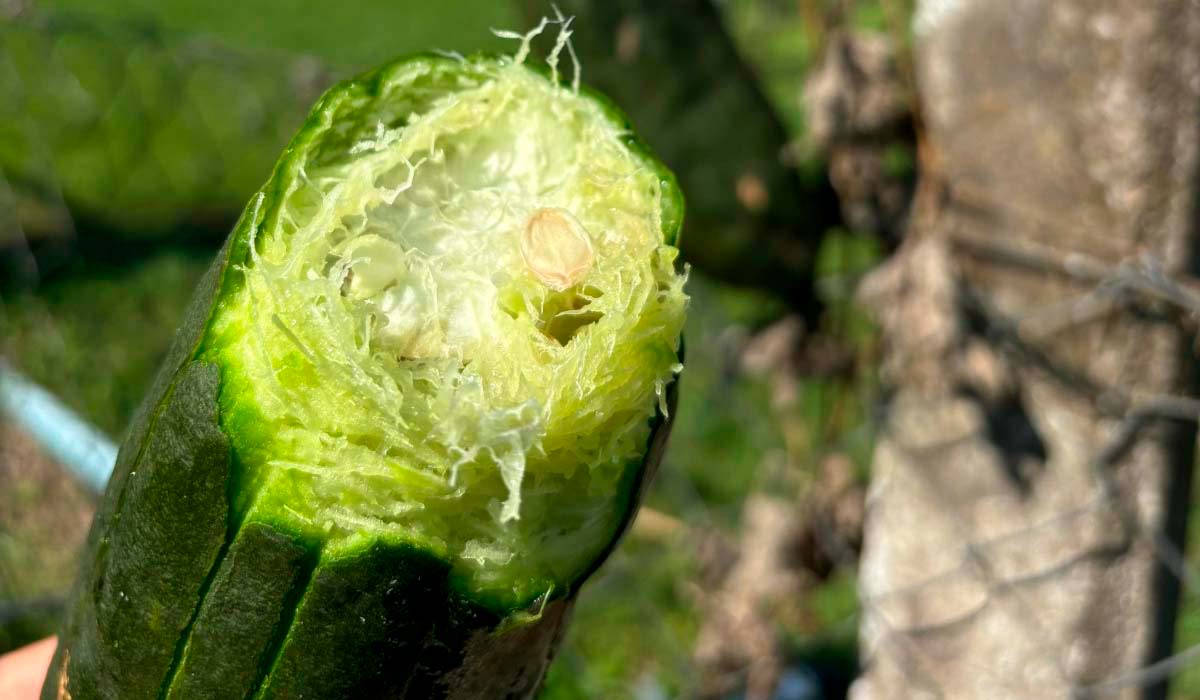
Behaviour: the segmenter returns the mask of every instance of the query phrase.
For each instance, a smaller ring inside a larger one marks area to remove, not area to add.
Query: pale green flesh
[[[448,560],[474,591],[507,595],[571,581],[608,545],[627,505],[620,493],[642,461],[653,416],[674,373],[686,299],[673,263],[678,251],[663,242],[664,186],[659,172],[624,144],[621,132],[594,101],[508,60],[415,63],[393,89],[414,112],[404,124],[391,117],[351,143],[320,148],[288,195],[279,225],[256,231],[242,285],[217,308],[205,353],[223,365],[222,412],[229,427],[251,502],[236,503],[249,520],[266,520],[325,542],[330,553],[376,538],[415,543]],[[530,235],[530,220],[540,212],[552,223]]]

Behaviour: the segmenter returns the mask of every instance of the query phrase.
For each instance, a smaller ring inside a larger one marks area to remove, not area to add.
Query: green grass
[[[514,4],[492,0],[445,0],[438,2],[371,0],[343,3],[314,0],[288,0],[277,2],[247,2],[240,0],[124,0],[120,2],[98,2],[94,0],[42,0],[41,6],[119,20],[149,22],[175,32],[210,35],[235,46],[276,49],[315,56],[336,65],[354,67],[376,64],[402,54],[437,49],[462,52],[511,50],[512,42],[495,38],[489,28],[520,29],[520,20]]]
[[[660,474],[648,503],[666,512],[687,518],[710,518],[731,526],[736,522],[741,503],[755,489],[760,465],[785,448],[778,424],[769,410],[769,388],[765,381],[740,377],[735,355],[738,341],[748,329],[761,323],[764,315],[781,310],[760,294],[726,287],[693,273],[687,289],[692,298],[685,332],[685,370],[681,380],[680,402],[670,445]]]
[[[71,274],[60,274],[33,292],[27,291],[0,297],[0,353],[111,436],[120,436],[166,351],[192,290],[209,261],[209,257],[166,252],[127,267],[81,265]]]
[[[21,220],[30,238],[61,234],[57,218],[42,211],[64,198],[77,219],[100,223],[123,236],[160,237],[191,225],[204,229],[227,224],[269,173],[276,157],[321,91],[337,78],[402,54],[439,48],[463,52],[512,50],[513,42],[494,37],[488,27],[515,27],[517,21],[509,3],[459,0],[440,4],[392,2],[335,3],[153,2],[102,3],[61,0],[39,4],[48,19],[0,23],[0,186],[7,179],[17,192]],[[1,245],[14,228],[0,225]]]
[[[621,546],[595,580],[585,585],[561,654],[551,668],[541,699],[552,700],[619,699],[633,697],[638,685],[652,683],[666,691],[668,697],[683,697],[691,686],[690,659],[700,615],[686,589],[685,582],[694,576],[694,563],[688,549],[675,543],[649,542],[631,538]]]

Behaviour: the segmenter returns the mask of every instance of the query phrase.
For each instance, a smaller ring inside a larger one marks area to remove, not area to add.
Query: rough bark
[[[865,30],[853,31],[842,30],[831,33],[825,41],[821,60],[805,78],[803,96],[806,118],[806,138],[827,160],[830,180],[839,197],[842,216],[848,229],[872,234],[893,249],[903,235],[915,182],[915,173],[907,160],[914,155],[915,139],[911,100],[896,44],[889,36]]]
[[[1096,685],[1123,697],[1159,697],[1165,686],[1125,676],[1164,655],[1171,647],[1179,579],[1163,567],[1164,554],[1182,545],[1196,427],[1188,420],[1152,417],[1127,450],[1109,449],[1131,415],[1156,395],[1192,393],[1194,366],[1190,332],[1168,308],[1133,297],[1094,295],[1072,305],[1132,260],[1158,260],[1168,276],[1195,274],[1198,108],[1200,104],[1200,5],[1186,0],[1052,0],[925,2],[916,20],[918,80],[927,137],[922,159],[923,179],[908,240],[897,258],[870,280],[864,297],[876,307],[890,349],[884,372],[894,391],[875,458],[861,575],[865,672],[852,693],[856,700],[899,697],[1007,698],[1064,697]]]

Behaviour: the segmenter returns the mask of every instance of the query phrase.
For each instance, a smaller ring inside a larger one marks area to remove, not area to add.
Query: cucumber
[[[684,201],[672,175],[633,134],[621,113],[603,97],[526,63],[519,57],[411,56],[335,86],[318,102],[239,221],[202,282],[155,384],[129,432],[90,534],[88,548],[43,691],[44,698],[526,698],[535,692],[560,640],[578,589],[616,545],[661,457],[672,418],[686,299],[676,257]]]

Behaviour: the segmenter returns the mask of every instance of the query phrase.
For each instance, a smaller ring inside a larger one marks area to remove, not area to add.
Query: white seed
[[[589,236],[581,224],[566,210],[559,208],[540,208],[531,213],[527,221],[520,242],[520,249],[526,265],[538,280],[551,289],[561,291],[575,285],[587,275],[594,262],[594,253]]]

